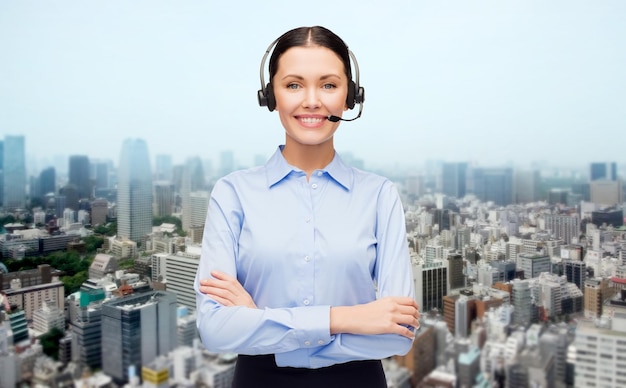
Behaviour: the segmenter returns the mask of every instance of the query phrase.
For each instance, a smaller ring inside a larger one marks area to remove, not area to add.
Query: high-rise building
[[[440,189],[443,194],[457,198],[463,198],[466,193],[467,170],[468,164],[464,162],[454,162],[448,163],[444,162],[441,167],[440,184]]]
[[[623,203],[622,193],[622,182],[618,180],[617,181],[605,180],[598,180],[590,182],[590,201],[593,203],[606,206],[612,206]]]
[[[530,281],[528,279],[524,280],[515,279],[512,283],[513,287],[512,288],[511,303],[514,309],[513,318],[513,323],[520,325],[527,325],[532,322],[534,315],[534,310],[535,303],[530,285]]]
[[[188,159],[185,165],[182,181],[182,186],[181,190],[183,210],[182,225],[183,230],[186,231],[195,226],[199,226],[204,224],[204,219],[199,223],[191,219],[198,216],[194,215],[193,202],[198,202],[193,200],[192,199],[192,193],[204,190],[205,185],[202,164],[200,158],[197,157]],[[206,216],[206,210],[204,216]]]
[[[155,180],[160,181],[172,181],[172,168],[173,168],[171,155],[167,154],[157,154],[156,157],[156,165]]]
[[[147,145],[143,139],[127,139],[123,144],[119,166],[117,205],[117,214],[118,236],[141,244],[145,238],[152,230],[152,177]]]
[[[67,199],[65,195],[61,194],[59,194],[59,195],[55,197],[55,215],[58,217],[62,217],[64,209],[67,207]]]
[[[528,279],[537,277],[543,272],[551,272],[551,263],[550,256],[543,254],[528,254],[522,253],[518,255],[519,267],[520,270],[524,271],[524,278]]]
[[[455,336],[462,338],[468,338],[470,331],[470,326],[472,319],[472,315],[476,316],[475,315],[476,308],[475,307],[475,302],[463,295],[461,295],[457,301],[456,299],[455,314],[455,331],[454,329]]]
[[[110,169],[111,161],[92,161],[90,164],[90,169],[91,171],[90,178],[93,182],[94,188],[97,189],[105,189],[111,187],[110,180]]]
[[[53,328],[56,328],[64,332],[65,330],[65,317],[63,311],[57,306],[56,302],[44,301],[42,308],[34,312],[33,317],[33,329],[40,333],[46,333]]]
[[[592,211],[591,218],[591,223],[601,228],[604,224],[613,226],[615,228],[621,227],[624,223],[623,209],[613,209],[611,210],[600,210]]]
[[[447,260],[434,260],[433,262],[413,265],[414,277],[416,281],[415,287],[416,295],[416,299],[421,311],[426,312],[436,309],[441,312],[443,308],[443,297],[449,293],[450,289],[448,281],[448,264]]]
[[[510,168],[473,168],[468,170],[467,191],[474,194],[479,199],[484,202],[492,202],[496,205],[505,206],[513,203],[513,170]]]
[[[80,297],[79,305],[75,309],[73,316],[70,320],[70,324],[72,339],[72,360],[80,365],[87,366],[94,369],[100,369],[102,366],[102,337],[101,333],[102,327],[102,310],[100,304],[95,304],[89,305],[87,291],[81,291],[81,296],[84,292],[85,297]],[[93,292],[99,292],[104,295],[103,290],[94,290]]]
[[[617,178],[617,167],[615,162],[594,162],[590,164],[590,181],[602,180],[606,180],[615,181]]]
[[[24,136],[14,136],[6,135],[4,141],[3,164],[3,180],[4,184],[3,191],[3,205],[6,210],[10,211],[18,209],[24,209],[26,206],[26,175],[25,152],[25,140]]]
[[[91,193],[90,170],[89,157],[82,155],[72,155],[69,159],[69,183],[76,186],[77,194],[79,199],[86,198],[88,199],[92,197]]]
[[[78,190],[75,184],[68,183],[62,187],[59,191],[60,195],[65,198],[65,203],[66,207],[75,210],[79,210],[79,201]],[[57,216],[60,216],[62,214],[57,213]]]
[[[103,225],[107,222],[108,202],[106,199],[99,198],[91,201],[91,225]]]
[[[584,284],[584,311],[585,317],[590,318],[597,318],[601,316],[603,312],[603,302],[604,296],[603,287],[603,283],[601,278],[594,278],[590,279],[587,279]]]
[[[11,351],[9,347],[9,335],[12,331],[10,325],[3,325],[3,312],[1,307],[0,309],[0,387],[13,387],[18,386],[17,382],[21,380],[19,362],[20,361],[14,351]]]
[[[539,200],[541,179],[539,171],[535,170],[516,170],[514,176],[514,202],[519,204],[530,203]]]
[[[412,372],[412,379],[411,377],[412,386],[417,386],[423,378],[427,376],[437,365],[436,355],[435,351],[437,344],[436,332],[433,325],[422,324],[421,328],[417,333],[411,349],[407,355],[395,357],[400,366],[404,366]]]
[[[52,193],[56,193],[56,172],[54,167],[48,167],[40,172],[39,179],[39,192],[36,194],[43,200],[47,194]]]
[[[171,215],[173,211],[175,195],[174,186],[171,182],[167,181],[158,181],[154,183],[154,197],[153,210],[154,216],[158,216],[162,217]]]
[[[131,366],[140,371],[142,366],[148,364],[161,355],[166,355],[177,347],[177,313],[176,294],[165,291],[151,291],[110,300],[102,304],[102,369],[119,384],[127,383],[129,378],[128,371]]]
[[[564,272],[566,276],[567,282],[574,283],[580,290],[584,290],[584,285],[586,278],[586,265],[583,261],[573,260],[563,260],[564,268]]]
[[[615,304],[611,303],[605,307],[613,312],[597,320],[579,320],[575,332],[574,348],[576,349],[575,366],[575,387],[615,387],[626,386],[626,361],[623,357],[626,353],[626,309],[622,298]]]
[[[52,301],[58,306],[63,306],[65,297],[64,292],[64,284],[58,279],[59,275],[58,272],[47,264],[42,264],[36,269],[5,273],[0,272],[0,286],[5,294],[10,304],[15,305],[25,313],[26,319],[32,320],[34,312],[42,308],[45,301]],[[40,240],[36,239],[34,241],[36,245],[41,245]],[[69,237],[73,238],[72,234]]]
[[[480,359],[481,353],[480,348],[473,346],[466,352],[460,353],[458,359],[458,370],[457,375],[459,387],[471,387],[475,386],[476,378],[480,371]]]
[[[545,229],[551,231],[555,238],[563,240],[567,244],[572,243],[572,239],[578,239],[580,232],[580,219],[578,214],[569,215],[547,214],[545,217]]]
[[[567,367],[566,363],[568,347],[572,341],[568,332],[567,326],[550,326],[547,331],[540,336],[539,341],[539,347],[542,354],[553,356],[554,362],[554,379],[562,384],[558,384],[555,386],[565,386],[566,381]]]
[[[196,309],[196,297],[193,285],[194,285],[195,276],[199,264],[200,256],[195,254],[180,252],[169,255],[165,258],[165,269],[162,273],[167,284],[167,290],[175,293],[179,304],[192,309]]]
[[[449,280],[450,288],[455,289],[465,287],[466,279],[464,273],[464,265],[463,258],[461,254],[456,253],[448,255]]]

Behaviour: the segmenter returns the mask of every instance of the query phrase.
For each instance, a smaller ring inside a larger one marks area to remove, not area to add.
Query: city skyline
[[[285,30],[302,25],[324,24],[344,38],[357,57],[367,96],[362,119],[341,125],[335,141],[340,153],[351,153],[371,166],[421,164],[429,160],[465,161],[488,165],[543,163],[570,165],[606,160],[626,163],[619,138],[626,122],[620,103],[626,96],[626,52],[617,48],[626,36],[626,4],[619,1],[588,2],[570,1],[507,3],[492,1],[460,2],[395,1],[382,4],[371,0],[357,4],[320,1],[312,8],[280,1],[257,3],[216,3],[193,0],[178,4],[158,1],[69,3],[3,2],[0,6],[0,108],[0,134],[26,136],[26,159],[51,160],[57,155],[86,155],[95,159],[119,160],[122,143],[127,138],[146,139],[152,163],[156,154],[172,154],[177,165],[189,157],[214,158],[223,150],[232,150],[244,165],[251,165],[256,155],[269,155],[285,139],[277,117],[256,104],[260,58],[268,44]]]

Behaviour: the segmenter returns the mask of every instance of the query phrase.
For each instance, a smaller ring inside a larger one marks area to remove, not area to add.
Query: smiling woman
[[[233,386],[309,387],[338,386],[385,387],[386,382],[380,359],[408,352],[419,324],[419,311],[415,301],[402,204],[394,186],[388,179],[347,166],[335,151],[333,141],[340,122],[331,118],[340,118],[344,111],[363,104],[363,89],[352,78],[349,50],[342,39],[324,27],[302,27],[287,32],[277,40],[269,62],[270,82],[259,93],[259,102],[278,114],[286,135],[284,142],[265,165],[232,173],[222,178],[215,184],[210,201],[203,238],[202,255],[195,282],[199,331],[205,346],[213,352],[239,352]]]

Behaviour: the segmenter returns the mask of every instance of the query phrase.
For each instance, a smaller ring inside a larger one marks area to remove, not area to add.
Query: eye
[[[331,83],[327,83],[322,86],[323,89],[332,89],[336,88],[336,85]]]
[[[299,88],[299,85],[296,83],[291,83],[287,85],[288,90],[289,89],[293,89],[294,90]]]

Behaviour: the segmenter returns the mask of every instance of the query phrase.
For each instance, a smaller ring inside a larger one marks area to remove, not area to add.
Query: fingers
[[[396,311],[396,313],[392,319],[398,325],[397,333],[409,338],[414,338],[414,332],[402,325],[409,326],[418,330],[420,326],[419,320],[421,316],[417,303],[413,298],[407,297],[391,297],[390,300]]]
[[[239,282],[236,278],[220,271],[212,271],[211,274],[212,278],[201,279],[200,284],[199,291],[211,297],[224,306],[245,306],[253,308],[257,307],[251,296]]]

